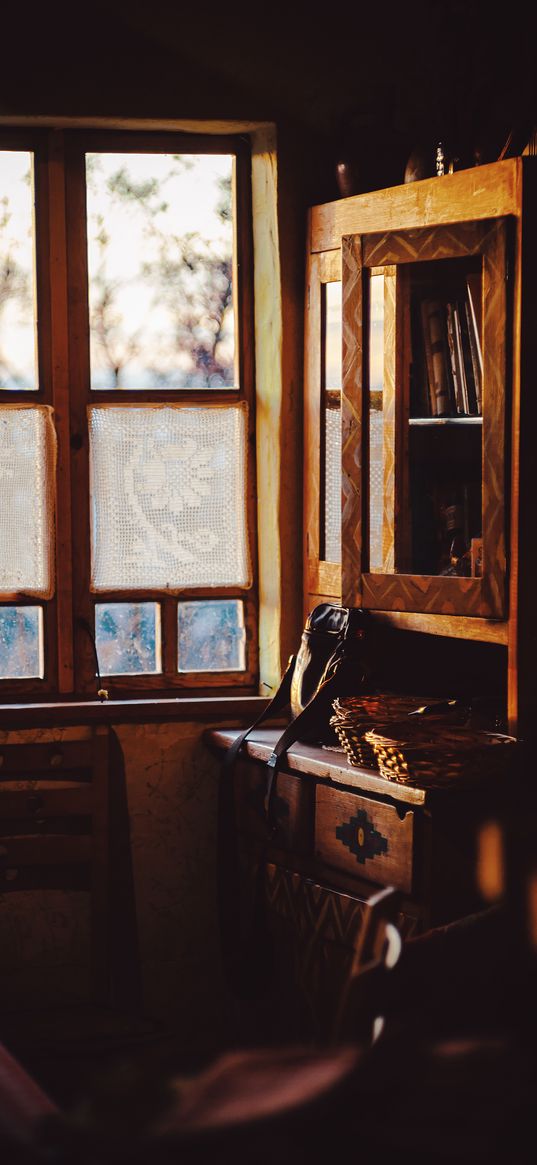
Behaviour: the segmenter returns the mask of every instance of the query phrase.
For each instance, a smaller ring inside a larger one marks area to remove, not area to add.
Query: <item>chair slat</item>
[[[0,821],[8,820],[13,818],[38,820],[56,816],[91,816],[94,798],[91,786],[85,784],[67,788],[52,788],[10,789],[0,786]]]

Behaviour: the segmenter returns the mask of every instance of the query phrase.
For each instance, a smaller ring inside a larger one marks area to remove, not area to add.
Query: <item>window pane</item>
[[[249,585],[245,503],[246,487],[246,411],[243,405],[192,408],[181,406],[98,408],[90,409],[90,455],[92,491],[92,589],[99,590],[156,588],[166,590],[203,586]]]
[[[145,602],[137,604],[124,603],[104,604],[97,604],[95,608],[95,638],[101,675],[152,673],[161,672],[160,604]]]
[[[37,386],[34,235],[32,155],[25,151],[1,151],[0,156],[0,389],[34,390]]]
[[[43,630],[42,607],[0,607],[0,678],[42,678],[44,674],[43,663]]]
[[[232,273],[233,266],[232,159],[231,155],[103,154],[86,154],[87,186],[91,388],[132,388],[233,387],[235,354]]]
[[[54,431],[49,408],[43,407],[6,407],[0,407],[0,487],[2,503],[0,507],[0,593],[22,592],[49,597],[53,590]]]
[[[231,671],[241,671],[245,669],[245,634],[243,602],[236,600],[224,600],[178,602],[178,672]]]

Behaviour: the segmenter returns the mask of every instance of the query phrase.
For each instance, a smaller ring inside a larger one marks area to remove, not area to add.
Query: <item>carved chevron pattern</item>
[[[493,615],[502,615],[505,603],[505,571],[506,567],[504,473],[506,359],[507,296],[506,292],[507,224],[506,219],[499,219],[491,227],[484,253],[483,365],[483,462],[485,469],[483,488],[483,547],[485,600]]]
[[[267,903],[270,909],[291,922],[298,935],[314,937],[352,947],[357,937],[364,911],[363,903],[347,895],[334,893],[320,885],[305,879],[297,873],[269,864],[267,868],[266,881]]]
[[[363,236],[363,265],[370,267],[398,263],[426,261],[465,256],[481,251],[484,240],[490,228],[490,223],[468,222],[430,228],[422,228],[414,230],[394,231]]]
[[[365,574],[363,578],[363,605],[369,609],[415,611],[428,613],[479,615],[483,613],[483,607],[481,579],[448,577],[407,575],[379,575]]]
[[[342,604],[360,606],[362,526],[361,506],[362,442],[363,342],[363,309],[361,236],[354,236],[342,240],[342,333],[343,343],[342,368]]]

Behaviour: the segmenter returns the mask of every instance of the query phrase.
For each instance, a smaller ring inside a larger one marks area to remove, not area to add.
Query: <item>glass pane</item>
[[[333,563],[341,563],[341,397],[342,373],[342,282],[331,282],[323,285],[324,305],[324,333],[323,340],[324,362],[323,376],[324,394],[324,528],[321,543],[323,560]]]
[[[325,409],[325,532],[323,559],[329,563],[341,563],[341,495],[342,491],[341,482],[341,406],[336,403],[332,406]]]
[[[49,597],[53,590],[54,432],[50,412],[46,407],[6,407],[0,407],[0,484],[2,503],[0,507],[0,593],[24,592]]]
[[[393,569],[393,554],[391,563],[388,546],[384,547],[384,525],[385,521],[384,504],[385,477],[384,428],[384,287],[385,283],[383,274],[372,274],[369,283],[369,344],[368,349],[369,369],[369,568],[371,572]],[[385,563],[385,548],[388,556]]]
[[[464,421],[435,420],[429,424],[411,420],[409,437],[411,522],[410,569],[412,573],[430,575],[476,576],[480,574],[481,540],[481,427],[475,418]]]
[[[399,570],[404,567],[417,574],[468,576],[480,574],[481,536],[482,418],[481,414],[482,370],[480,314],[482,282],[481,257],[409,264],[409,285],[412,351],[408,432],[410,524],[406,544],[401,546]]]
[[[331,282],[324,285],[325,307],[324,360],[324,384],[326,389],[341,389],[342,385],[342,286],[341,282]]]
[[[245,635],[243,603],[238,600],[203,600],[178,603],[178,672],[216,672],[245,670]]]
[[[446,259],[402,264],[400,269],[386,267],[382,273],[370,273],[369,353],[369,568],[372,572],[390,574],[477,576],[481,572],[482,536],[482,503],[481,328],[479,316],[481,277],[481,257]],[[401,297],[409,324],[407,343],[396,338],[396,297]],[[396,346],[401,344],[406,363],[403,369],[396,360]],[[398,461],[395,465],[396,421],[399,427]],[[403,378],[401,385],[395,385],[396,365]]]
[[[44,674],[43,657],[43,620],[41,607],[0,607],[0,678],[42,678]]]
[[[1,151],[0,156],[0,389],[35,390],[37,386],[35,265],[32,154],[25,151]]]
[[[135,674],[140,673],[159,673],[161,667],[160,605],[151,601],[137,604],[126,603],[96,604],[95,611],[95,639],[101,675]]]
[[[234,386],[235,347],[233,305],[233,215],[232,186],[233,158],[229,155],[113,154],[86,154],[87,190],[91,387],[142,389]]]
[[[164,590],[203,586],[249,585],[246,519],[246,411],[243,405],[189,408],[182,406],[98,408],[90,409],[90,457],[92,492],[92,589],[97,590],[158,588]]]

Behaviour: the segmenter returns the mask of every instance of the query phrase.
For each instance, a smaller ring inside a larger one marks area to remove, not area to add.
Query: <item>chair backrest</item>
[[[93,1002],[109,1002],[111,980],[110,871],[110,818],[109,773],[110,730],[103,725],[90,730],[79,730],[61,742],[14,742],[0,746],[0,894],[39,889],[87,890],[90,895],[91,967],[91,995]]]
[[[381,959],[388,923],[393,926],[395,942],[400,936],[394,924],[400,922],[401,893],[392,888],[382,890],[371,888],[371,893],[360,897],[334,890],[303,875],[269,861],[264,868],[262,907],[255,912],[259,924],[251,936],[247,951],[269,968],[258,997],[261,1002],[247,1013],[254,1021],[260,1016],[261,1032],[257,1026],[252,1037],[257,1042],[302,1042],[313,1039],[319,1046],[356,1038],[355,1030],[346,1030],[346,1022],[353,1009],[354,984],[361,975],[362,968]],[[252,885],[254,873],[247,867]]]
[[[391,886],[376,892],[364,901],[362,921],[355,943],[351,967],[339,999],[332,1034],[332,1043],[359,1039],[374,1040],[381,1030],[383,985],[386,973],[394,967],[402,951],[402,937],[397,925],[402,894]]]

